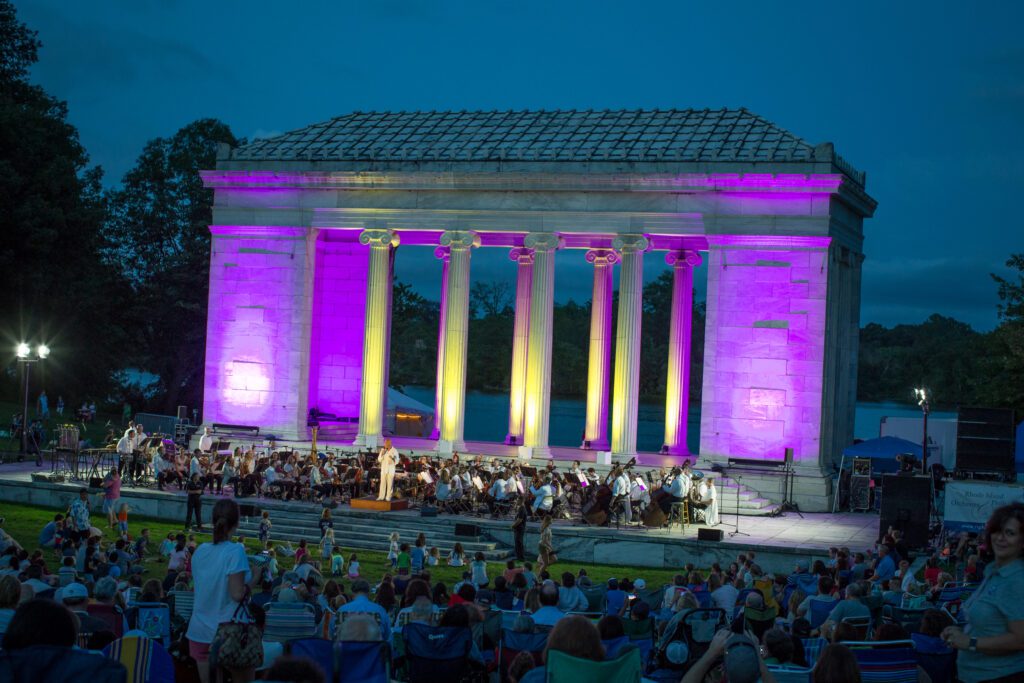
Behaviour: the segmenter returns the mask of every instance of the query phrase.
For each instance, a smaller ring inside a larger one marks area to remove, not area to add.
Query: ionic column
[[[643,277],[643,255],[649,246],[649,241],[642,235],[621,235],[614,240],[613,246],[621,255],[622,264],[620,274],[619,298],[617,323],[611,443],[612,454],[631,456],[636,454],[641,336]]]
[[[377,448],[382,436],[388,341],[388,305],[390,281],[390,252],[399,242],[398,235],[390,230],[363,230],[359,239],[361,243],[370,247],[364,330],[362,377],[360,400],[359,429],[355,445]]]
[[[698,252],[690,250],[668,252],[666,262],[673,267],[673,287],[667,369],[665,435],[662,451],[669,454],[683,456],[689,455],[687,439],[689,393],[691,358],[691,337],[693,294],[693,269],[702,262]]]
[[[534,250],[523,247],[518,247],[510,250],[509,257],[517,263],[517,278],[511,374],[510,379],[510,403],[509,430],[504,443],[519,445],[523,444],[525,399],[526,389],[528,336],[530,316],[531,285],[534,261]]]
[[[532,272],[527,357],[527,374],[524,417],[524,447],[523,454],[532,457],[551,457],[548,441],[549,425],[550,393],[555,251],[561,246],[561,239],[558,235],[549,233],[529,233],[524,240],[524,246],[534,250],[534,264]]]
[[[612,333],[613,265],[619,260],[618,253],[609,249],[590,249],[585,256],[586,260],[594,265],[594,271],[589,349],[586,415],[583,447],[601,451],[607,450],[609,445],[607,431],[608,417],[609,383]]]
[[[448,291],[449,259],[449,247],[440,246],[435,249],[434,256],[442,261],[442,274],[441,299],[439,313],[439,327],[437,349],[437,364],[435,390],[435,418],[431,438],[436,440],[440,438],[440,426],[442,418],[444,357],[447,297]]]
[[[469,231],[446,231],[440,238],[441,246],[449,248],[449,260],[446,292],[442,296],[445,303],[444,314],[445,327],[444,332],[442,395],[440,437],[438,443],[438,450],[445,453],[464,449],[464,417],[469,315],[470,263],[471,249],[480,245],[479,235]]]

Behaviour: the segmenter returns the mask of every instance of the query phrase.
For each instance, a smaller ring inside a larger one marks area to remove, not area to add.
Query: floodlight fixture
[[[37,354],[40,359],[46,359],[50,353],[50,350],[46,344],[40,344],[37,348]]]
[[[16,350],[16,354],[19,359],[23,359],[28,357],[31,351],[30,347],[26,342],[22,342],[17,345]]]

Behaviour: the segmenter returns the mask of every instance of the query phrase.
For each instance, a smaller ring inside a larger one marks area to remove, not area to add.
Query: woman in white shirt
[[[229,540],[237,529],[239,522],[239,507],[232,499],[222,499],[217,502],[212,510],[213,530],[213,543],[203,543],[195,552],[192,565],[195,599],[195,604],[186,635],[189,641],[190,654],[198,663],[201,680],[206,683],[210,680],[209,661],[209,650],[219,624],[232,621],[241,600],[259,583],[259,572],[251,572],[244,546]],[[242,670],[230,670],[233,682],[244,683],[254,680],[254,669]]]

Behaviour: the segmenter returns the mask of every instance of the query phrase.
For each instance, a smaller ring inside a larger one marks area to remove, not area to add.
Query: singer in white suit
[[[382,501],[391,499],[396,466],[399,458],[397,450],[393,447],[390,439],[386,439],[378,457],[378,462],[380,469],[380,486],[377,500]]]
[[[717,526],[719,523],[719,507],[717,491],[712,478],[709,478],[700,484],[699,490],[701,502],[706,504],[705,513],[705,523],[709,526]]]

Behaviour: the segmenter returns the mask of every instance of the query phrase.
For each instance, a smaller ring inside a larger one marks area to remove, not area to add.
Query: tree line
[[[22,340],[47,342],[53,353],[33,382],[34,393],[43,385],[72,405],[87,399],[171,414],[176,405],[202,405],[212,192],[204,189],[197,171],[214,167],[218,143],[243,144],[224,122],[201,118],[166,137],[155,137],[143,147],[135,164],[113,189],[103,189],[103,169],[91,164],[75,128],[67,120],[67,105],[28,80],[41,46],[37,34],[19,21],[9,0],[0,0],[0,289],[0,315],[9,347]],[[990,333],[979,333],[966,324],[937,315],[918,325],[865,326],[860,343],[859,399],[909,401],[912,386],[928,385],[938,406],[979,405],[1015,407],[1024,416],[1024,253],[1007,260],[1017,279],[997,278],[1000,325]],[[469,390],[508,391],[514,314],[508,285],[477,281],[472,287],[467,382]],[[400,282],[394,292],[390,379],[393,385],[434,384],[439,306]],[[573,397],[586,395],[590,304],[571,301],[555,306],[552,360],[552,394]],[[640,390],[645,400],[664,398],[671,299],[671,273],[667,272],[644,287]],[[694,304],[691,382],[691,400],[699,401],[702,378],[704,306]],[[11,399],[19,396],[19,378],[12,351],[0,382],[0,395]],[[157,380],[144,395],[125,379],[129,367],[150,374]]]

